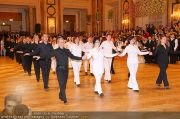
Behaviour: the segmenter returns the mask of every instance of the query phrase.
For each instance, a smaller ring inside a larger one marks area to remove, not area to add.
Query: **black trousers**
[[[13,60],[14,58],[14,52],[9,52],[9,58]]]
[[[128,73],[128,79],[129,81],[130,74],[129,70]]]
[[[28,72],[27,71],[25,63],[25,59],[23,55],[21,55],[21,56],[22,65],[24,72]]]
[[[175,52],[177,52],[177,61],[180,61],[180,49],[179,49]]]
[[[146,63],[153,63],[154,61],[154,56],[149,55],[145,55],[144,58]]]
[[[165,86],[169,86],[169,82],[168,81],[166,72],[168,65],[169,64],[165,64],[161,63],[163,64],[158,63],[160,70],[160,72],[156,82],[156,84],[161,84],[163,81],[164,85]]]
[[[170,54],[170,63],[172,64],[176,64],[177,59],[177,55],[175,54]]]
[[[32,56],[24,56],[25,64],[25,68],[29,75],[30,74],[31,74],[32,60]]]
[[[111,69],[111,73],[115,73],[113,65],[114,61],[114,57],[112,58]]]
[[[22,62],[21,55],[19,53],[15,53],[16,61],[17,63],[22,64]]]
[[[10,50],[9,48],[6,48],[6,56],[9,56]]]
[[[60,90],[59,95],[59,99],[62,99],[63,101],[67,101],[66,94],[66,87],[68,76],[68,69],[62,69],[58,67],[57,67],[56,71],[58,79]]]
[[[40,65],[39,61],[38,61],[34,59],[33,60],[34,67],[36,78],[36,80],[39,81],[40,79]]]
[[[48,87],[49,76],[51,65],[51,60],[41,60],[39,61],[42,73],[43,80],[44,84],[44,88],[47,89]]]

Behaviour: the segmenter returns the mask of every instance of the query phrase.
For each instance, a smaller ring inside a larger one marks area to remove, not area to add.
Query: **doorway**
[[[0,27],[0,31],[4,31],[11,32],[11,25],[1,25]]]
[[[69,35],[73,33],[74,31],[75,33],[75,29],[76,17],[75,15],[64,15],[63,19],[64,17],[63,26],[64,30],[63,28],[64,34]]]

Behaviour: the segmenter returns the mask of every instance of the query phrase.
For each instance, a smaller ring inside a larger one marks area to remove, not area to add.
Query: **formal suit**
[[[22,44],[24,43],[20,42],[16,44],[15,45],[14,49],[16,60],[17,63],[22,64],[21,53],[16,52],[18,51],[22,51]]]
[[[52,54],[52,57],[53,55],[56,59],[57,64],[56,71],[56,72],[58,79],[60,90],[59,95],[59,99],[60,99],[65,102],[67,101],[66,94],[65,89],[66,91],[66,87],[68,76],[68,57],[72,58],[70,59],[78,60],[82,60],[82,58],[81,57],[77,57],[72,54],[68,49],[62,48],[64,49],[59,48],[57,49],[55,49]]]
[[[36,79],[39,83],[40,77],[40,64],[38,59],[37,61],[34,57],[33,59],[34,69],[35,71]],[[32,52],[35,51],[38,46],[38,44],[34,43],[32,45]]]
[[[178,39],[178,49],[177,47],[178,54],[177,52],[178,56],[178,61],[180,61],[180,39]]]
[[[24,56],[25,64],[25,68],[29,75],[31,75],[32,59],[32,56]],[[31,53],[32,51],[32,44],[31,43],[27,43],[23,46],[25,47],[24,50],[25,48],[24,53]]]
[[[168,65],[169,60],[168,60],[169,58],[168,53],[169,55],[169,50],[170,50],[168,46],[166,46],[166,48],[162,45],[158,45],[155,52],[155,55],[157,59],[157,63],[160,69],[160,72],[156,82],[156,84],[160,85],[162,82],[163,80],[164,86],[169,86],[169,82],[168,81],[166,72]]]
[[[177,59],[177,55],[175,51],[173,50],[178,48],[177,47],[176,45],[179,43],[177,43],[177,39],[173,38],[175,39],[171,38],[170,43],[170,63],[172,64],[176,64]]]
[[[43,43],[39,43],[35,51],[29,54],[32,56],[40,56],[40,57],[39,61],[42,72],[42,74],[44,85],[44,89],[48,89],[49,88],[48,85],[49,80],[49,76],[51,65],[51,54],[53,50],[53,48],[51,44],[47,43],[48,44]]]
[[[24,53],[26,49],[26,45],[28,45],[26,43],[22,43],[21,45],[21,49],[22,53],[21,54],[22,66],[25,73],[27,72],[26,61],[25,60]]]
[[[6,56],[9,56],[10,50],[10,46],[11,42],[9,41],[5,41],[4,43],[4,47],[6,50]]]
[[[9,51],[9,58],[13,60],[14,58],[14,52],[15,42],[10,42],[9,49],[8,47]]]

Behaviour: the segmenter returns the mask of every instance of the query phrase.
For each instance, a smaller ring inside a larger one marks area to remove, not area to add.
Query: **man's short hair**
[[[60,40],[64,40],[64,38],[60,36],[61,37],[58,37],[57,41]]]
[[[107,32],[106,37],[110,35],[111,37],[111,35],[112,34],[108,33]]]

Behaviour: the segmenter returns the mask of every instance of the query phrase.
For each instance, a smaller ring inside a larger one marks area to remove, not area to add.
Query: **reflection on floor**
[[[137,78],[140,88],[140,92],[136,93],[131,90],[127,89],[127,68],[125,59],[116,58],[114,64],[116,74],[112,76],[112,83],[109,84],[102,79],[102,86],[105,97],[101,98],[93,92],[95,82],[94,77],[84,75],[83,66],[81,73],[81,87],[76,87],[73,82],[73,73],[71,68],[70,70],[69,77],[67,87],[67,96],[69,103],[68,105],[64,105],[58,98],[59,89],[57,79],[55,74],[51,73],[50,78],[49,85],[50,89],[47,93],[43,90],[43,86],[42,77],[40,82],[38,84],[35,79],[34,70],[32,72],[33,76],[29,76],[23,73],[22,67],[13,61],[7,58],[0,57],[0,88],[1,86],[0,95],[0,110],[2,110],[4,105],[4,97],[8,94],[12,93],[16,93],[22,95],[23,103],[31,107],[33,111],[180,111],[180,74],[180,64],[174,65],[169,65],[168,70],[168,77],[170,84],[171,88],[170,90],[158,89],[156,88],[155,83],[159,70],[157,66],[153,64],[140,64],[138,71]]]

